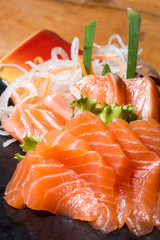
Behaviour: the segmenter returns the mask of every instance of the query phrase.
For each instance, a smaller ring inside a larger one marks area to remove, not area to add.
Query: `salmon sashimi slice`
[[[119,105],[126,104],[127,98],[127,92],[126,85],[122,79],[116,74],[112,73],[108,73],[104,76],[95,76],[91,75],[83,77],[83,78],[76,82],[74,86],[79,90],[81,94],[93,99],[97,99],[102,105],[104,100],[109,104],[118,103]]]
[[[132,165],[132,170],[131,183],[133,194],[133,209],[130,215],[127,220],[127,226],[135,235],[139,236],[144,235],[152,231],[154,226],[153,215],[154,211],[153,210],[157,202],[157,196],[159,184],[160,159],[157,154],[147,149],[144,145],[138,138],[134,132],[130,127],[128,123],[121,119],[117,119],[107,124],[107,127],[112,131],[115,136],[117,141],[121,146],[123,150],[127,156],[130,160]]]
[[[117,209],[119,225],[120,229],[124,224],[131,211],[133,203],[132,199],[133,199],[130,183],[131,169],[130,162],[122,150],[119,144],[117,144],[113,135],[111,131],[107,130],[106,126],[97,116],[90,112],[85,111],[77,114],[74,118],[68,120],[65,126],[65,131],[70,133],[79,138],[87,141],[93,150],[99,152],[104,158],[107,164],[107,165],[111,166],[114,170],[116,175],[116,179],[114,187],[114,191],[116,196],[117,202]]]
[[[62,163],[67,167],[75,172],[79,176],[88,183],[91,188],[95,191],[95,194],[101,207],[99,212],[99,216],[96,220],[89,222],[93,227],[107,233],[117,229],[118,225],[117,214],[117,208],[116,201],[113,188],[114,188],[115,181],[116,177],[114,171],[111,167],[107,165],[104,158],[98,153],[92,150],[87,142],[78,138],[67,132],[63,131],[54,130],[47,133],[40,142],[36,145],[36,152],[46,158],[51,158],[56,159]]]
[[[160,188],[158,192],[158,197],[156,205],[154,209],[154,223],[157,228],[160,229]]]
[[[64,126],[66,122],[72,115],[72,109],[68,105],[73,101],[73,97],[69,94],[59,95],[61,94],[53,94],[37,100],[35,103],[29,103],[25,102],[20,103],[15,106],[15,112],[7,119],[2,122],[2,125],[6,132],[7,132],[12,136],[21,142],[23,141],[23,138],[26,134],[39,137],[41,139],[45,133],[51,130],[56,129],[61,130]]]
[[[135,109],[137,114],[142,116],[142,118],[147,118],[151,117],[158,121],[160,120],[159,117],[160,102],[159,101],[159,94],[158,89],[155,82],[150,78],[147,76],[142,77],[144,78],[137,78],[124,80],[124,81],[127,86],[127,95],[128,103],[132,104]]]
[[[148,118],[150,119],[144,119],[136,121],[131,122],[130,125],[130,126],[134,131],[138,137],[148,149],[154,152],[160,157],[160,126],[158,122],[152,118]],[[160,184],[159,186],[159,190],[157,203],[155,209],[154,218],[155,226],[158,228],[160,228]]]
[[[158,122],[152,118],[148,118],[150,119],[144,119],[136,121],[132,121],[130,124],[130,126],[134,131],[138,137],[148,149],[154,152],[160,157],[160,126]]]
[[[44,98],[43,98],[39,101],[48,109],[53,113],[56,115],[58,115],[58,118],[63,122],[64,126],[66,122],[72,115],[72,108],[70,107],[71,101],[72,103],[75,99],[72,95],[68,93],[69,94],[65,93],[67,94],[55,94],[49,95]]]
[[[61,163],[53,159],[47,159],[35,153],[36,152],[29,151],[24,159],[18,164],[13,176],[11,180],[8,184],[5,191],[5,199],[10,206],[17,208],[21,208],[28,207],[35,210],[46,210],[51,212],[57,214],[65,215],[73,218],[87,221],[91,221],[95,220],[98,216],[100,207],[95,196],[94,192],[85,181],[78,176],[75,172],[70,169],[66,167]]]

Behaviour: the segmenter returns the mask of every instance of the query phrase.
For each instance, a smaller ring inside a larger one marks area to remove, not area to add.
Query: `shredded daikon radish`
[[[5,131],[4,130],[0,130],[0,135],[5,136],[9,136],[11,134],[9,134]]]
[[[152,75],[158,78],[160,78],[160,76],[156,70],[150,65],[144,62],[140,61],[138,61],[138,65],[142,66],[141,67],[137,69],[137,72],[139,76],[142,75],[147,75],[145,74],[149,75]],[[144,67],[147,68],[147,72],[143,70]]]
[[[3,143],[3,147],[7,147],[8,146],[12,143],[16,142],[18,140],[14,138],[10,138],[12,139],[7,140]]]
[[[16,64],[0,64],[0,68],[7,67],[11,67],[16,68],[23,72],[23,73],[27,73],[27,70]]]
[[[30,95],[26,97],[26,98],[22,100],[25,101],[28,99],[32,97],[37,96],[37,90],[32,83],[27,81],[28,80],[20,81],[20,80],[18,77],[14,82],[10,84],[2,94],[0,97],[0,121],[2,121],[4,120],[11,115],[14,111],[15,107],[13,106],[8,106],[9,98],[13,95],[17,103],[19,103],[21,99],[20,98],[16,91],[16,88],[22,87],[28,89],[30,91]]]
[[[124,73],[122,77],[125,78],[126,78],[127,65],[128,51],[128,45],[125,45],[122,40],[120,36],[117,34],[115,34],[111,36],[108,41],[108,44],[104,46],[100,46],[96,44],[93,45],[97,48],[93,49],[93,56],[100,56],[113,57],[117,57],[122,61],[124,68]],[[110,66],[111,72],[118,74],[120,70],[120,68],[119,64],[116,63],[118,62],[111,61],[107,60],[109,61],[95,61],[93,64],[93,69],[96,74],[98,74],[100,70],[101,73],[105,64],[107,64]],[[140,55],[142,51],[142,49],[139,49],[138,54],[138,60],[140,57]],[[117,43],[113,43],[116,39]],[[138,65],[137,66],[138,68]]]

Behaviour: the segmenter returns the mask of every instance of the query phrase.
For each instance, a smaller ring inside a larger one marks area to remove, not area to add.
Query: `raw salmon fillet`
[[[130,123],[130,126],[134,131],[137,135],[138,137],[143,143],[146,147],[152,151],[154,151],[160,158],[160,126],[158,122],[152,118],[148,118],[150,119],[145,119],[134,121]]]
[[[117,209],[119,225],[120,229],[124,224],[131,211],[133,203],[131,198],[133,198],[130,183],[131,169],[130,162],[122,150],[119,144],[117,144],[115,139],[111,131],[107,129],[106,125],[95,115],[93,113],[85,111],[86,112],[81,112],[77,114],[73,119],[68,120],[65,126],[65,131],[70,133],[79,138],[87,141],[93,150],[99,152],[103,156],[106,161],[107,165],[111,166],[115,172],[116,176],[116,179],[114,187],[114,191],[116,196],[117,202]]]
[[[130,125],[130,126],[134,131],[138,137],[148,149],[154,152],[160,157],[160,126],[158,122],[152,118],[148,118],[150,119],[144,119],[136,121],[131,122]],[[159,186],[159,190],[157,203],[155,209],[154,218],[155,226],[158,228],[160,228],[160,184]]]
[[[130,127],[128,123],[121,119],[117,119],[107,124],[107,127],[112,131],[115,136],[117,141],[121,146],[123,150],[127,156],[130,160],[132,165],[132,170],[131,183],[133,194],[133,209],[130,215],[127,220],[127,226],[135,235],[139,236],[144,235],[152,231],[154,225],[154,221],[153,216],[154,212],[153,210],[157,202],[159,183],[160,159],[157,154],[149,150],[144,145],[138,138],[135,133]]]
[[[28,207],[35,210],[46,210],[56,214],[60,214],[64,215],[69,216],[75,219],[79,219],[87,221],[92,221],[96,219],[99,213],[99,204],[97,203],[97,199],[94,192],[83,179],[80,178],[75,172],[70,169],[66,167],[61,163],[53,159],[47,159],[39,155],[32,151],[29,151],[24,159],[18,164],[13,176],[11,180],[8,184],[5,193],[5,199],[10,206],[17,208],[21,208]]]
[[[67,132],[63,131],[54,130],[47,133],[43,138],[40,143],[37,144],[36,148],[36,152],[46,158],[51,158],[56,159],[62,163],[67,167],[71,169],[80,177],[85,180],[94,191],[99,203],[101,207],[99,212],[99,216],[96,220],[89,222],[93,227],[107,233],[117,229],[118,226],[117,213],[116,214],[117,207],[113,189],[115,182],[116,177],[112,168],[106,164],[105,159],[99,154],[91,149],[91,148],[87,142],[78,138]]]
[[[127,87],[127,99],[128,103],[132,104],[135,109],[137,114],[142,116],[142,118],[147,118],[151,117],[158,121],[160,120],[159,117],[160,102],[159,101],[159,94],[158,89],[155,82],[150,78],[147,76],[145,76],[141,78],[127,79],[123,79]]]
[[[157,228],[160,229],[160,189],[159,187],[158,196],[157,202],[154,209],[154,223]]]
[[[83,77],[83,78],[76,82],[74,86],[81,92],[81,94],[93,99],[97,99],[102,105],[104,100],[109,104],[118,103],[119,105],[126,104],[127,102],[127,90],[126,85],[122,79],[116,74],[112,73],[108,73],[104,76],[95,76],[91,75]]]
[[[66,122],[72,115],[72,111],[69,105],[74,99],[70,94],[66,94],[62,95],[58,94],[53,94],[42,98],[38,100],[34,103],[20,103],[16,105],[16,110],[9,118],[2,122],[2,125],[6,132],[7,132],[22,143],[23,138],[26,134],[39,137],[41,139],[45,133],[51,130],[56,129],[61,130],[64,126]]]

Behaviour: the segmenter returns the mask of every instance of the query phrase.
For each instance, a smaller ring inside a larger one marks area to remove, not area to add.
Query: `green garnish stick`
[[[97,20],[94,20],[85,25],[84,41],[83,56],[83,63],[86,69],[87,74],[89,75],[90,73],[91,63],[92,51],[94,39],[95,33],[96,28]]]
[[[109,72],[111,72],[110,68],[108,64],[105,64],[102,71],[102,76],[103,76]]]
[[[138,48],[139,38],[140,27],[141,21],[141,17],[139,13],[129,8],[128,9],[128,35],[129,33],[128,40],[128,53],[127,70],[127,79],[135,77],[137,61]]]

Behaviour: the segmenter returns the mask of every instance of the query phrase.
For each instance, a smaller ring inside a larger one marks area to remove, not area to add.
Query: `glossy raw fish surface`
[[[81,112],[77,114],[73,119],[68,120],[65,126],[65,131],[69,132],[81,139],[82,139],[89,143],[89,144],[93,150],[99,152],[104,158],[107,164],[113,168],[116,175],[116,179],[114,187],[117,203],[118,216],[119,226],[120,229],[124,224],[131,211],[133,203],[131,198],[133,198],[130,184],[131,170],[131,165],[129,160],[124,153],[119,144],[117,144],[116,140],[111,132],[107,128],[105,124],[95,115],[90,112],[84,111],[86,112]]]
[[[105,234],[92,228],[89,224],[81,221],[74,220],[68,217],[55,215],[51,213],[43,211],[32,211],[31,209],[27,208],[19,210],[11,207],[6,203],[3,197],[4,195],[4,191],[8,182],[9,182],[15,169],[17,165],[17,161],[13,157],[15,153],[20,152],[19,143],[17,142],[11,145],[7,148],[3,148],[2,144],[6,139],[6,137],[0,137],[0,184],[0,214],[1,218],[0,229],[0,235],[3,240],[8,240],[12,236],[13,240],[17,238],[21,240],[32,240],[43,239],[47,237],[49,239],[57,239],[61,240],[65,238],[66,240],[75,239],[80,240],[84,239],[93,240],[103,240],[107,239],[112,240],[117,240],[121,239],[126,240],[133,240],[137,239],[144,240],[160,240],[160,231],[156,228],[149,234],[145,236],[138,238],[132,234],[125,224],[121,230],[117,230],[109,234]],[[3,85],[1,85],[1,90],[3,90]]]
[[[15,112],[7,119],[2,122],[2,125],[6,132],[7,132],[12,136],[21,142],[23,141],[23,137],[27,134],[27,135],[36,136],[41,139],[45,133],[51,130],[56,129],[61,130],[65,125],[66,121],[70,118],[72,114],[72,109],[68,106],[74,99],[70,94],[66,94],[62,95],[58,94],[53,94],[45,97],[41,98],[34,103],[23,103],[23,102],[16,105]]]
[[[131,183],[133,194],[133,209],[127,221],[127,225],[131,231],[135,233],[138,236],[144,235],[152,231],[154,226],[154,209],[156,205],[157,201],[159,185],[160,164],[160,160],[159,156],[155,153],[149,150],[144,145],[138,138],[134,131],[130,127],[128,123],[121,119],[117,119],[107,124],[107,127],[112,131],[123,150],[127,156],[130,160],[132,165],[132,172]]]
[[[75,87],[80,91],[82,95],[85,95],[90,98],[99,100],[102,105],[104,100],[109,104],[118,103],[119,105],[126,104],[127,102],[127,89],[125,84],[123,80],[117,75],[112,73],[109,73],[104,76],[95,76],[91,75],[84,77],[77,82],[75,83]]]

